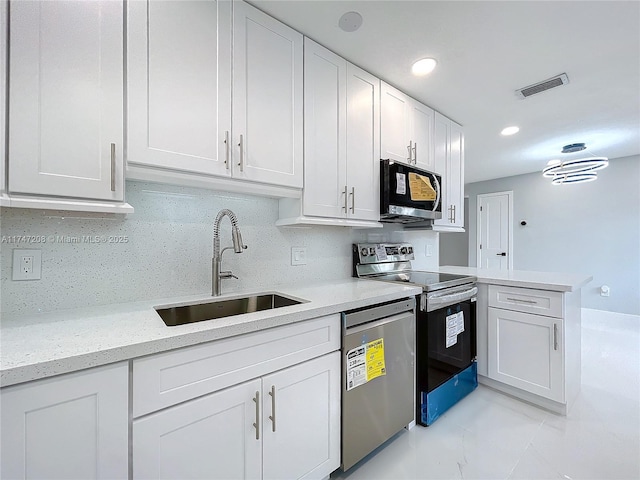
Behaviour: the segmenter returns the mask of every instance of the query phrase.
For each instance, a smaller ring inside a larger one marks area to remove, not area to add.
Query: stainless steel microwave
[[[441,192],[442,178],[439,174],[383,158],[380,163],[380,221],[390,223],[412,223],[430,221],[442,218],[441,202],[442,198]]]

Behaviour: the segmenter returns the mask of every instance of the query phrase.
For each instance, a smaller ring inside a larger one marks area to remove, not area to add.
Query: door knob
[[[495,254],[498,256],[506,256],[506,252],[502,252],[500,253]]]

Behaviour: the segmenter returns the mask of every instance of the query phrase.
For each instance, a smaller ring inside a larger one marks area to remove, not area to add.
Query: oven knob
[[[407,248],[405,247],[401,247],[400,252],[403,255],[407,254]]]
[[[371,255],[375,255],[375,248],[371,247],[370,246],[369,253]]]
[[[361,254],[363,257],[368,255],[368,247],[367,249],[366,247],[361,249]]]
[[[413,253],[413,249],[412,246],[409,246],[408,249],[408,253],[411,254]]]

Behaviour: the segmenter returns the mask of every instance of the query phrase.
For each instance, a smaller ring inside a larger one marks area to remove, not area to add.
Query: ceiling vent
[[[541,82],[516,90],[516,94],[519,98],[523,99],[528,97],[542,92],[547,90],[567,84],[569,81],[567,74],[564,73]]]

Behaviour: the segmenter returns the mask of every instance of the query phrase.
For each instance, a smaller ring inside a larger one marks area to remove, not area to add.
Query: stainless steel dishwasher
[[[414,420],[415,336],[415,298],[410,298],[342,313],[343,332],[342,351],[342,469],[347,470]]]

